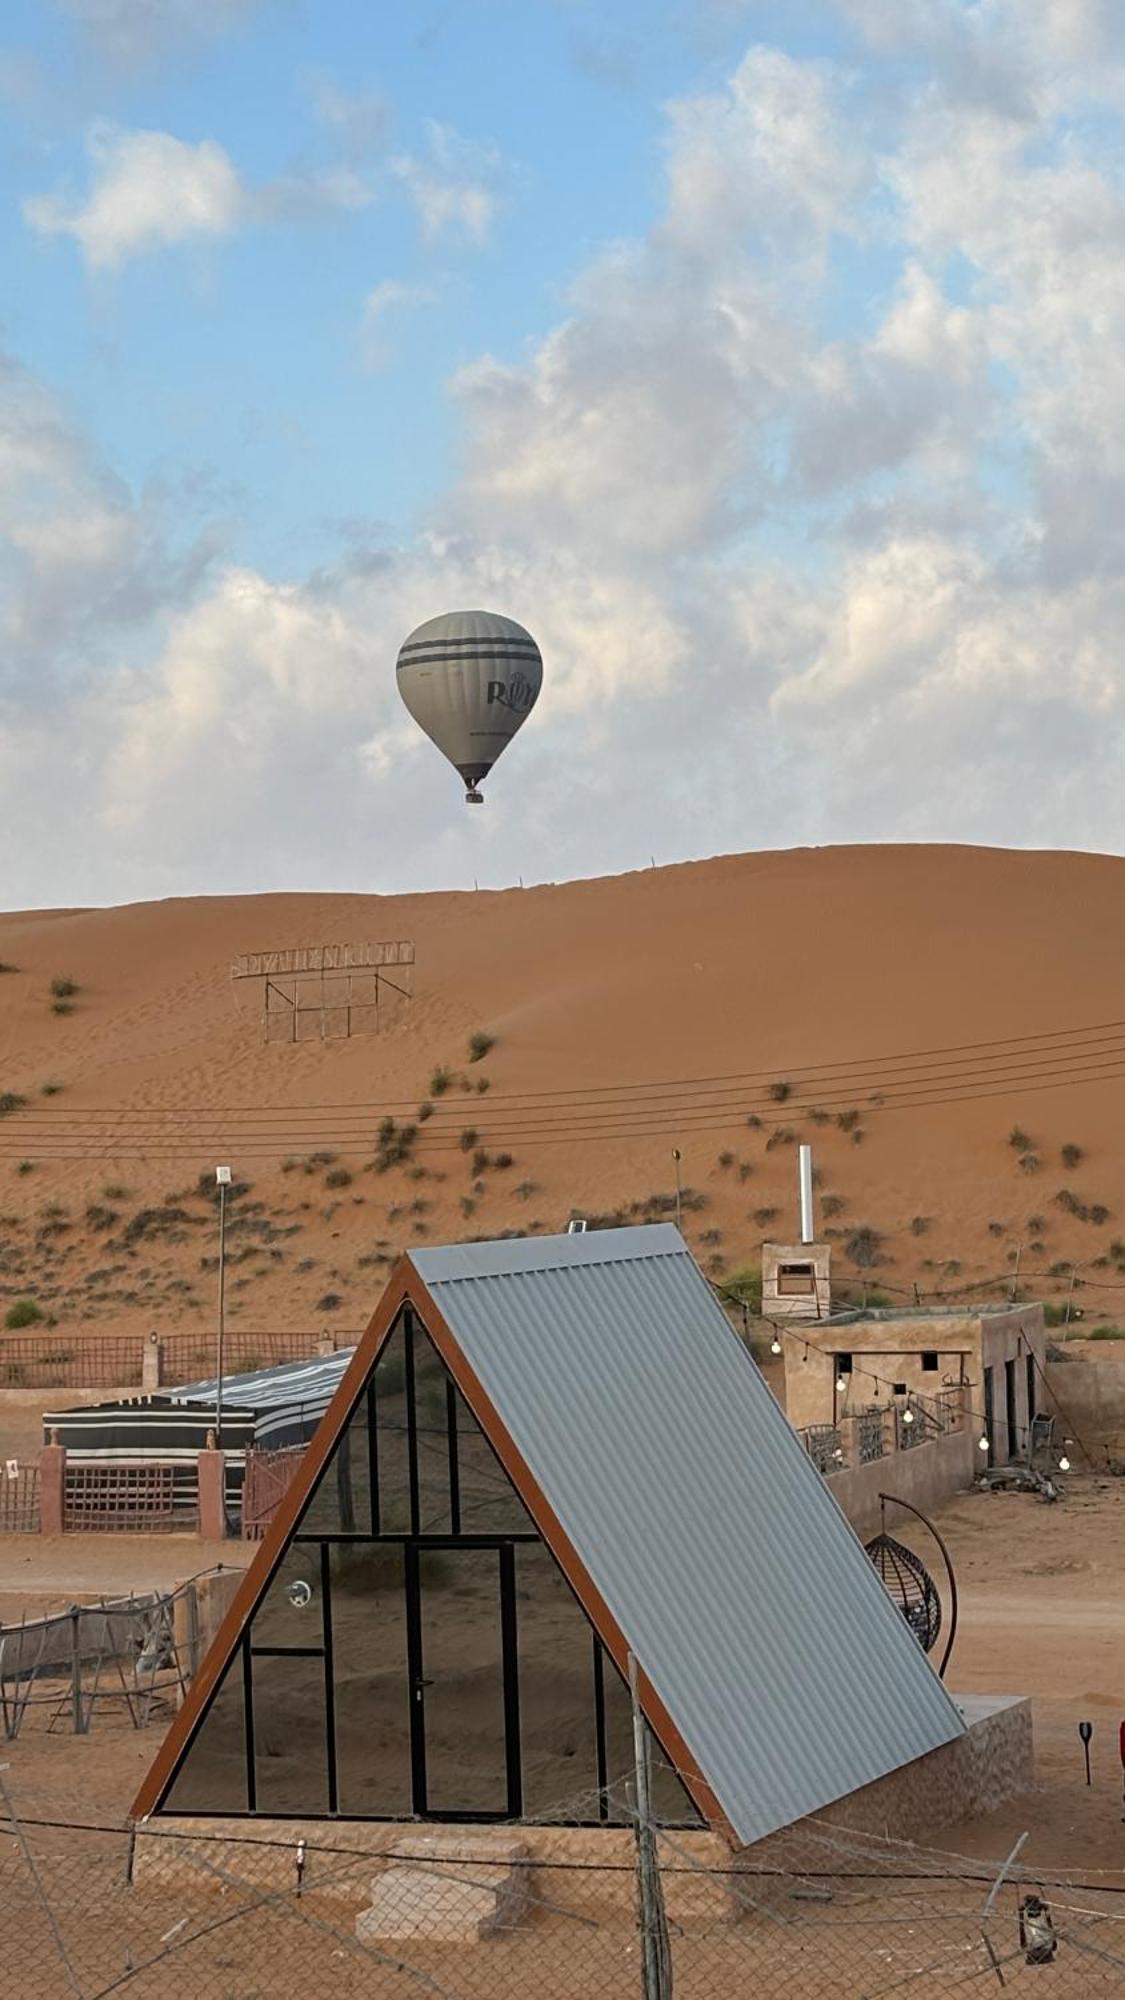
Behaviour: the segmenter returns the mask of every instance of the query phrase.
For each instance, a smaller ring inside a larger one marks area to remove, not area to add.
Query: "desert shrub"
[[[1041,1239],[1034,1239],[1029,1242],[1028,1246],[1029,1254],[1035,1256],[1042,1256],[1046,1250],[1046,1245]]]
[[[927,1233],[931,1225],[931,1218],[924,1215],[915,1215],[911,1220],[910,1226],[911,1232],[915,1237],[919,1237]]]
[[[51,980],[49,990],[52,997],[56,1000],[66,1001],[72,999],[80,990],[76,981],[69,977],[57,976]]]
[[[476,1211],[477,1203],[475,1199],[470,1196],[462,1196],[460,1199],[460,1211],[463,1217],[468,1218],[472,1216]]]
[[[712,1227],[702,1232],[699,1240],[702,1245],[711,1247],[719,1244],[723,1239],[723,1232],[718,1227]]]
[[[432,1073],[429,1084],[429,1097],[434,1098],[439,1098],[446,1094],[451,1087],[454,1080],[452,1072],[447,1067],[437,1066]]]
[[[860,1111],[854,1107],[836,1114],[836,1126],[842,1131],[849,1134],[854,1132],[859,1126],[861,1115]]]
[[[523,1181],[515,1187],[514,1192],[518,1199],[526,1201],[535,1193],[539,1191],[538,1184],[532,1181]]]
[[[343,1302],[341,1295],[334,1292],[326,1292],[316,1303],[316,1310],[322,1312],[331,1312],[339,1309]]]
[[[1007,1225],[1003,1222],[992,1220],[987,1225],[989,1234],[995,1237],[1002,1236],[1005,1232]]]
[[[1103,1324],[1084,1332],[1082,1338],[1091,1340],[1110,1341],[1125,1340],[1125,1329],[1109,1324]]]
[[[477,1094],[482,1095],[487,1093],[490,1089],[491,1085],[491,1081],[489,1077],[483,1075],[476,1080],[475,1087]]]
[[[724,1290],[733,1295],[754,1314],[760,1313],[762,1300],[762,1280],[760,1268],[753,1265],[744,1265],[731,1272],[724,1282]]]
[[[110,1183],[104,1185],[101,1190],[102,1198],[108,1202],[125,1200],[129,1198],[131,1190],[119,1183]]]
[[[1060,1156],[1065,1166],[1073,1171],[1085,1156],[1083,1148],[1075,1143],[1066,1143],[1061,1149]]]
[[[62,1083],[54,1079],[45,1081],[39,1086],[41,1096],[49,1098],[62,1093],[64,1087]]]
[[[61,1016],[70,1015],[74,1010],[72,1002],[65,1000],[55,1000],[51,1002],[51,1012],[56,1015]]]
[[[27,1101],[25,1097],[13,1091],[5,1090],[0,1093],[0,1117],[4,1117],[12,1114],[25,1107]]]
[[[495,1037],[483,1030],[477,1030],[470,1037],[468,1043],[468,1058],[471,1063],[475,1063],[483,1059],[495,1045]]]
[[[40,1322],[44,1317],[42,1309],[34,1299],[27,1297],[18,1300],[9,1307],[5,1316],[5,1327],[10,1330],[17,1330]]]
[[[838,1194],[829,1192],[823,1195],[821,1199],[821,1212],[823,1216],[831,1220],[841,1214],[847,1205],[845,1198]]]
[[[1072,1268],[1071,1264],[1064,1260],[1057,1260],[1048,1267],[1047,1275],[1052,1278],[1060,1278],[1069,1276]]]
[[[752,1113],[746,1117],[746,1124],[749,1129],[761,1129],[763,1121],[759,1115]]]
[[[947,1276],[955,1276],[960,1274],[962,1270],[962,1265],[959,1259],[952,1258],[946,1260],[942,1266],[943,1274]],[[1014,1253],[1012,1255],[1014,1259]]]
[[[753,1175],[754,1171],[754,1167],[752,1163],[748,1161],[741,1161],[738,1167],[738,1175],[739,1181],[743,1183]]]
[[[353,1177],[351,1172],[347,1168],[340,1166],[332,1169],[325,1175],[325,1187],[331,1189],[340,1189],[351,1185]]]
[[[832,1122],[832,1114],[827,1110],[821,1107],[811,1107],[806,1110],[806,1115],[816,1126],[824,1126]]]
[[[425,1100],[418,1107],[416,1116],[419,1123],[423,1123],[428,1121],[432,1117],[434,1108],[433,1103],[429,1100]]]
[[[1037,1213],[1027,1218],[1027,1228],[1029,1232],[1039,1235],[1045,1232],[1047,1227],[1046,1219]]]
[[[1067,1323],[1067,1309],[1065,1303],[1058,1301],[1048,1301],[1043,1305],[1045,1324],[1050,1327],[1054,1327]]]
[[[315,1269],[317,1264],[317,1259],[310,1257],[306,1257],[298,1261],[295,1267],[296,1272],[301,1275],[305,1275]]]
[[[779,1210],[774,1206],[763,1206],[753,1211],[753,1219],[757,1225],[764,1228],[769,1226],[778,1216]]]
[[[778,1146],[794,1144],[796,1140],[796,1133],[790,1128],[781,1126],[773,1128],[766,1142],[766,1152]]]
[[[493,1165],[497,1171],[503,1171],[511,1168],[514,1163],[513,1155],[506,1151],[501,1151],[494,1156]]]
[[[119,1211],[100,1203],[90,1203],[85,1210],[85,1222],[91,1230],[101,1232],[111,1229],[119,1219]]]
[[[492,1156],[483,1148],[479,1147],[474,1151],[471,1166],[471,1170],[475,1177],[482,1175],[492,1167],[493,1163]]]
[[[1094,1203],[1089,1206],[1086,1212],[1086,1218],[1093,1226],[1102,1226],[1109,1220],[1110,1212],[1106,1206],[1100,1203]]]
[[[1040,1157],[1033,1152],[1024,1152],[1019,1157],[1018,1164],[1022,1172],[1026,1174],[1033,1174],[1040,1170],[1042,1163]]]
[[[462,1130],[459,1140],[461,1150],[467,1153],[473,1151],[478,1145],[480,1135],[478,1129],[470,1126]]]
[[[17,1165],[15,1171],[18,1177],[26,1177],[34,1171],[34,1162],[28,1159],[23,1159]]]
[[[727,1170],[734,1164],[735,1156],[731,1150],[723,1149],[717,1156],[717,1164],[720,1169]]]
[[[0,961],[0,975],[17,973],[19,968],[12,963],[8,962]]]
[[[1018,1153],[1025,1153],[1031,1150],[1034,1142],[1030,1136],[1020,1127],[1016,1124],[1009,1133],[1007,1144]]]
[[[1066,1212],[1084,1220],[1087,1212],[1085,1206],[1069,1188],[1061,1188],[1054,1197],[1055,1204]]]
[[[767,1093],[772,1102],[780,1104],[787,1102],[792,1095],[793,1089],[792,1083],[786,1080],[779,1080],[769,1084]]]
[[[882,1234],[869,1225],[861,1225],[849,1233],[845,1240],[844,1248],[848,1257],[858,1268],[865,1269],[873,1268],[882,1261]]]

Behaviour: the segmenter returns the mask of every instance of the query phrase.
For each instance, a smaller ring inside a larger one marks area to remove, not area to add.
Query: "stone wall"
[[[958,1492],[969,1489],[977,1472],[976,1430],[968,1424],[960,1430],[903,1451],[894,1452],[869,1464],[855,1466],[827,1476],[827,1485],[861,1540],[867,1541],[880,1531],[880,1492],[888,1492],[929,1513]],[[893,1508],[888,1515],[888,1528],[893,1532]]]

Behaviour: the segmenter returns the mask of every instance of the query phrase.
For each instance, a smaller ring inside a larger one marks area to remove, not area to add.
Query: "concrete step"
[[[477,1832],[433,1830],[399,1839],[387,1852],[387,1867],[373,1879],[371,1905],[356,1916],[356,1938],[371,1943],[425,1938],[436,1941],[475,1941],[518,1925],[528,1904],[529,1870],[525,1844],[491,1828]]]

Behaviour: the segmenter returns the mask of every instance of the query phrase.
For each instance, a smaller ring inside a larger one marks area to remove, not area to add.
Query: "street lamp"
[[[673,1148],[672,1152],[675,1174],[675,1189],[676,1223],[677,1229],[682,1230],[682,1197],[681,1174],[681,1152],[679,1148]]]
[[[215,1170],[219,1196],[218,1316],[217,1325],[216,1385],[215,1408],[215,1443],[217,1449],[222,1450],[222,1426],[225,1326],[225,1224],[227,1191],[233,1181],[230,1165],[218,1165]]]

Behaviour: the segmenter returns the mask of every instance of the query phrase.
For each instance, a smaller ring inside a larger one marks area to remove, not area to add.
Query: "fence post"
[[[155,1330],[149,1335],[142,1352],[142,1375],[141,1386],[143,1392],[153,1392],[159,1390],[162,1384],[163,1376],[164,1348]]]
[[[208,1431],[206,1448],[198,1453],[198,1530],[202,1540],[223,1541],[226,1533],[226,1514],[224,1484],[225,1455],[215,1447],[215,1432]]]
[[[65,1514],[66,1449],[59,1444],[57,1427],[51,1429],[49,1444],[42,1448],[39,1458],[39,1521],[40,1533],[48,1535],[60,1535],[64,1532]]]
[[[638,1911],[641,1932],[643,1993],[645,2000],[672,2000],[672,1967],[650,1794],[650,1754],[648,1730],[640,1704],[638,1665],[631,1651],[627,1660],[633,1720]]]

